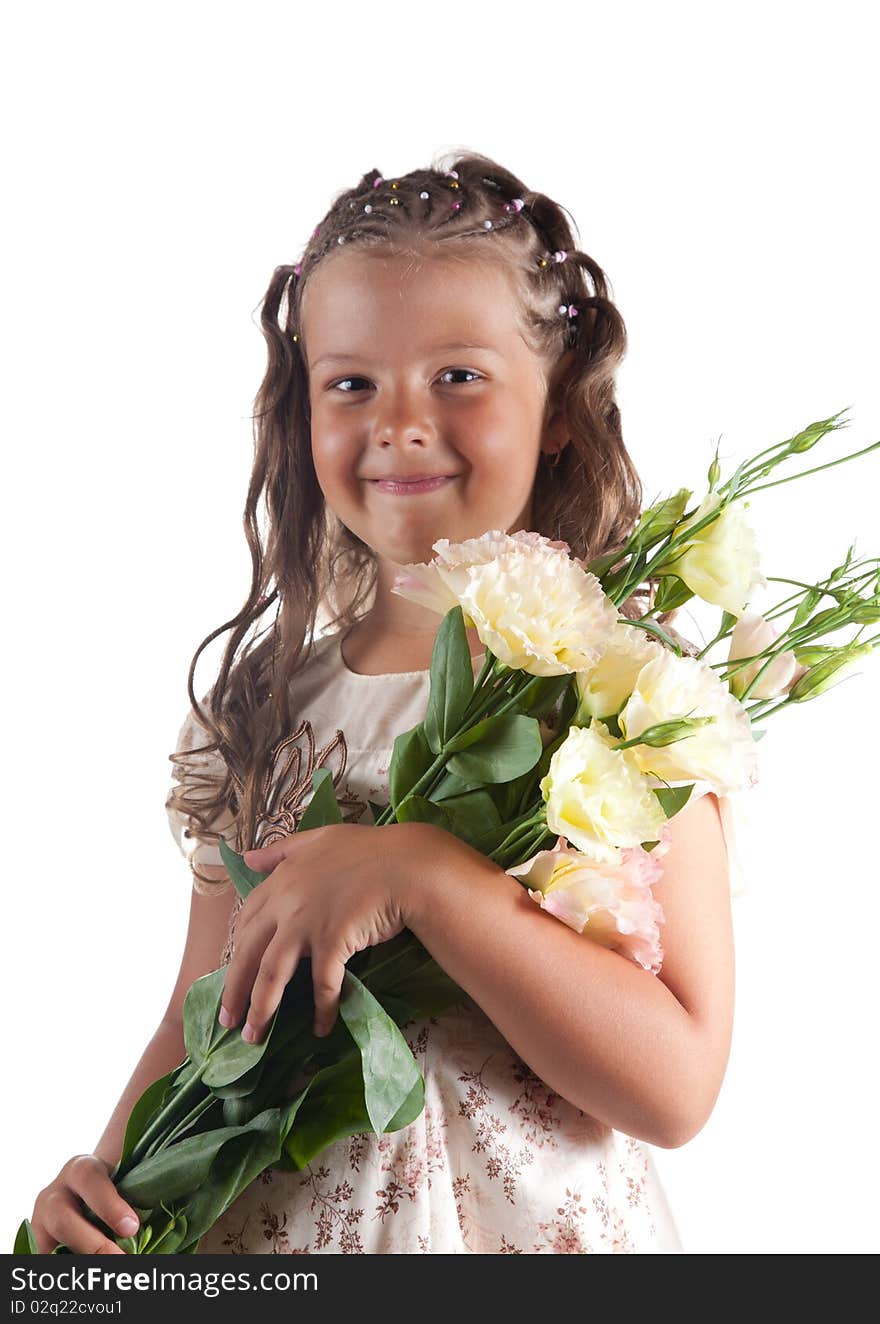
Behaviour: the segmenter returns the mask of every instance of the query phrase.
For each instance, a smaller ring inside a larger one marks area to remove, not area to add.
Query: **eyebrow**
[[[482,351],[501,357],[498,351],[488,346],[467,342],[457,342],[434,346],[430,353],[458,351]],[[361,360],[367,361],[366,356],[351,354],[327,354],[320,357],[310,366],[314,369],[325,363],[343,363]]]

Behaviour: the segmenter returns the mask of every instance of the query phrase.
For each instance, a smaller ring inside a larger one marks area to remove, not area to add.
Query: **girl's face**
[[[566,444],[562,420],[553,428],[543,428],[547,388],[540,363],[518,333],[513,294],[504,273],[494,265],[433,257],[418,264],[404,257],[352,252],[326,259],[307,285],[300,314],[309,376],[312,456],[319,484],[333,513],[383,559],[400,565],[431,560],[436,539],[460,541],[494,529],[509,532],[530,528],[532,490],[541,447]],[[430,490],[397,493],[378,486],[377,479],[444,475],[448,481]]]

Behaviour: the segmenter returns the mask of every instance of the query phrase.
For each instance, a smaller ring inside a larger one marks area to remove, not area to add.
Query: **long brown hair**
[[[180,781],[166,803],[189,821],[188,835],[217,842],[220,816],[234,820],[237,850],[252,846],[271,767],[273,743],[291,730],[290,680],[310,654],[317,629],[349,626],[371,609],[378,564],[371,548],[341,523],[324,502],[311,457],[309,385],[301,331],[301,303],[313,272],[340,247],[428,256],[453,252],[467,260],[500,262],[512,276],[522,333],[538,357],[547,380],[554,365],[571,349],[571,361],[554,401],[565,411],[570,438],[556,466],[538,465],[533,492],[533,530],[567,543],[573,555],[588,561],[622,547],[641,511],[642,485],[623,441],[614,377],[626,349],[626,329],[597,261],[576,246],[574,225],[564,208],[485,155],[466,153],[388,180],[372,169],[352,188],[339,193],[316,227],[297,265],[277,266],[261,304],[261,323],[269,358],[253,412],[255,453],[244,513],[244,527],[252,561],[252,587],[239,613],[202,640],[191,662],[187,687],[192,711],[213,742],[170,755]],[[194,692],[195,669],[203,649],[226,630],[230,632],[218,676],[202,707]],[[216,751],[223,763],[223,778],[204,776],[204,756]],[[264,547],[256,511],[263,496],[268,522]],[[199,890],[226,889],[194,869]],[[275,627],[258,630],[263,612],[276,606]],[[575,305],[578,316],[560,315],[560,308]]]

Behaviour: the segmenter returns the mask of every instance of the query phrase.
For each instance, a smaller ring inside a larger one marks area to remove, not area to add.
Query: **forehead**
[[[300,309],[308,358],[312,361],[325,354],[373,353],[400,348],[416,350],[433,342],[457,340],[511,350],[523,344],[519,332],[518,309],[510,275],[500,265],[456,257],[421,257],[349,251],[324,260],[307,284]]]

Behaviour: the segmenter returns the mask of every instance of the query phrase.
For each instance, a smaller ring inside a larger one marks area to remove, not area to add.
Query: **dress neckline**
[[[347,632],[343,629],[337,632],[333,646],[334,661],[338,670],[348,678],[355,682],[379,682],[398,681],[417,678],[421,680],[430,676],[430,667],[418,670],[389,673],[358,673],[350,669],[343,656],[342,647],[343,638]],[[485,651],[472,656],[472,662],[482,667],[486,655]]]

